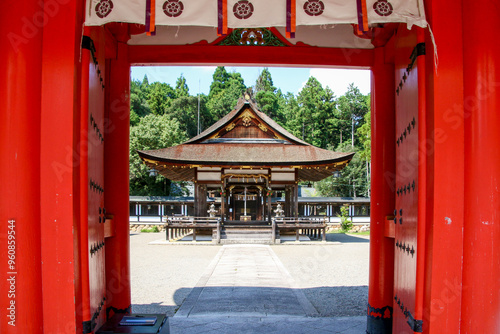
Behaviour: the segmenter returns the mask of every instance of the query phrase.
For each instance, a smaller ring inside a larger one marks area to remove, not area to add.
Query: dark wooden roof
[[[166,177],[174,181],[193,180],[195,175],[195,167],[239,167],[243,166],[254,167],[298,167],[300,180],[318,181],[345,167],[355,153],[335,152],[315,147],[295,137],[266,115],[258,110],[255,102],[250,99],[240,99],[235,109],[197,136],[179,145],[163,149],[138,152],[142,160],[149,166],[157,170]]]

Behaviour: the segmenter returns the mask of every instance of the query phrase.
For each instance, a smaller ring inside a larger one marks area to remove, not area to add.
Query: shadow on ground
[[[181,305],[161,305],[161,303],[152,303],[150,304],[132,304],[132,313],[156,314],[165,314],[170,317],[173,316],[180,306]]]
[[[337,233],[327,233],[326,236],[327,242],[331,242],[350,243],[369,243],[369,236],[357,236],[349,234]]]
[[[289,315],[291,308],[289,302],[294,294],[293,289],[287,288],[261,287],[231,287],[219,286],[217,287],[204,287],[197,304],[192,311],[197,314],[204,315],[215,313],[265,313],[269,315],[275,315],[282,314]],[[321,287],[300,289],[318,312],[320,317],[362,316],[366,314],[366,310],[368,295],[368,286],[341,286],[337,287]],[[164,305],[160,303],[144,304],[132,304],[133,313],[160,313],[172,317],[192,290],[191,288],[182,288],[177,290],[174,295],[175,305]]]

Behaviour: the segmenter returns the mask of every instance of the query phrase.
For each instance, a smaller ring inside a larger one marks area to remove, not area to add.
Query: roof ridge
[[[182,144],[187,144],[196,143],[203,139],[213,134],[224,127],[228,123],[235,118],[242,109],[246,103],[241,97],[237,103],[234,109],[232,110],[205,130],[196,136],[190,139]]]
[[[260,120],[289,141],[295,144],[314,146],[296,137],[259,109],[256,102],[248,95],[244,97],[239,98],[235,108],[205,130],[196,136],[181,144],[190,144],[199,143],[214,134],[221,129],[227,126],[241,113],[245,106],[250,106],[250,108],[253,112]]]

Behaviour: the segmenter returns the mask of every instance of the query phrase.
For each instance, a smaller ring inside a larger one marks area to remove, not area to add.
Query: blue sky
[[[364,95],[370,93],[370,72],[366,70],[329,69],[315,68],[289,68],[269,67],[273,81],[274,86],[281,89],[284,93],[289,92],[297,94],[307,81],[310,76],[314,76],[321,82],[324,87],[329,86],[334,92],[337,97],[343,95],[350,83],[354,83]],[[131,75],[134,80],[142,80],[146,74],[150,83],[155,81],[164,82],[174,86],[177,79],[181,74],[185,77],[190,90],[190,94],[195,95],[199,92],[208,94],[210,85],[212,81],[212,76],[215,70],[216,66],[142,66],[140,67],[132,67]],[[227,71],[241,73],[246,86],[253,86],[263,67],[226,67]]]

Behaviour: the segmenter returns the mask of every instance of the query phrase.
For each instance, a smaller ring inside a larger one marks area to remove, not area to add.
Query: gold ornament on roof
[[[233,129],[234,129],[236,125],[234,122],[232,123],[226,127],[226,131],[229,132]]]
[[[258,126],[263,132],[267,132],[268,130],[268,128],[264,125],[261,123],[259,123]]]
[[[245,110],[239,117],[240,118],[242,118],[242,124],[246,127],[250,126],[251,124],[251,119],[255,117],[254,116],[249,110]]]

